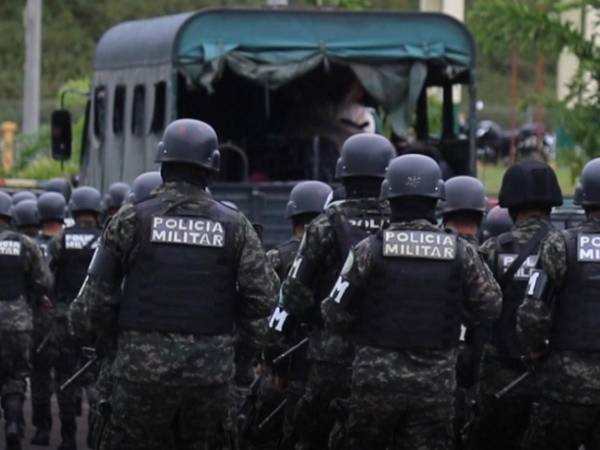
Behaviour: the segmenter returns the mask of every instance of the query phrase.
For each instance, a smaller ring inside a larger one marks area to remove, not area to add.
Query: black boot
[[[48,428],[38,428],[35,433],[35,434],[31,440],[31,444],[33,445],[40,446],[49,446],[50,442],[50,429]]]
[[[66,419],[68,420],[61,419],[61,433],[62,441],[57,450],[77,450],[76,441],[76,423],[75,418],[71,419]]]
[[[2,405],[4,410],[5,422],[6,450],[21,450],[21,443],[20,428],[19,426],[22,415],[22,397],[18,394],[8,394],[2,400]]]

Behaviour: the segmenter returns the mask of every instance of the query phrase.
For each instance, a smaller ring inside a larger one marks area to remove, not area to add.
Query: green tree
[[[595,32],[591,39],[586,39],[579,29],[574,24],[561,20],[561,13],[575,9],[588,12],[593,8],[600,8],[600,0],[580,0],[568,1],[546,0],[478,0],[470,12],[470,22],[477,41],[483,52],[490,55],[513,48],[526,53],[537,52],[554,59],[561,51],[568,50],[579,59],[578,71],[568,87],[569,95],[562,101],[546,99],[559,126],[562,126],[582,151],[581,158],[570,158],[575,172],[586,159],[600,156],[600,127],[591,124],[597,124],[600,116],[600,49]]]

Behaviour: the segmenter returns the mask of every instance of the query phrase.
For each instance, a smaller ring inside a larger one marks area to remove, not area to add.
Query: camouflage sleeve
[[[371,239],[365,239],[358,244],[350,251],[337,280],[330,294],[321,304],[321,311],[326,327],[338,332],[344,332],[350,327],[353,321],[357,304],[360,300],[365,289],[372,259]]]
[[[463,247],[463,289],[465,293],[465,305],[470,317],[475,322],[489,321],[497,319],[500,315],[502,306],[502,292],[493,275],[489,267],[485,263],[475,247],[467,242],[461,239]]]
[[[281,262],[279,251],[276,249],[271,249],[266,253],[267,257],[268,260],[275,271],[277,273],[278,273]]]
[[[24,238],[23,242],[27,252],[27,278],[28,290],[32,299],[39,299],[50,294],[52,283],[52,276],[50,272],[39,247],[34,242],[27,238]]]
[[[84,283],[76,301],[81,302],[83,308],[88,308],[90,325],[98,335],[108,336],[115,333],[117,328],[117,318],[120,296],[115,294],[116,287],[105,281],[88,278]],[[128,266],[133,257],[134,240],[136,229],[136,219],[135,210],[132,205],[126,205],[113,217],[105,229],[102,238],[101,245],[112,252],[120,261],[124,269]]]
[[[64,233],[62,230],[59,234],[52,238],[48,244],[48,265],[52,273],[56,275],[56,270],[58,262],[59,257],[62,250],[62,240]]]
[[[240,301],[237,311],[239,315],[237,319],[238,341],[236,348],[236,381],[244,386],[252,381],[252,363],[260,351],[264,343],[267,329],[267,317],[275,307],[277,291],[279,283],[277,275],[267,257],[257,234],[249,221],[243,217],[239,233],[239,241],[242,245],[237,278]]]
[[[496,238],[490,238],[484,242],[479,248],[479,252],[482,256],[490,269],[493,269],[495,262],[494,262],[496,255],[495,256],[496,250]]]
[[[550,335],[552,324],[551,309],[546,302],[526,296],[517,313],[517,333],[522,344],[530,352],[536,353],[544,351]],[[540,256],[538,265],[548,274],[555,287],[561,286],[565,276],[567,267],[567,253],[565,240],[560,233],[551,233],[542,243],[540,247]]]
[[[303,317],[314,305],[314,289],[318,281],[320,274],[319,268],[323,266],[322,262],[332,250],[334,240],[332,230],[325,216],[320,216],[308,226],[293,263],[288,276],[282,284],[279,302],[280,306],[293,316],[299,318]]]

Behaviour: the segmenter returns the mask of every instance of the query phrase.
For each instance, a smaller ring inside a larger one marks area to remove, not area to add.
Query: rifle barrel
[[[75,381],[93,365],[98,359],[98,357],[96,356],[87,361],[82,367],[78,370],[67,380],[60,386],[60,391],[63,391],[68,387]]]
[[[272,364],[276,364],[280,361],[296,351],[297,350],[309,342],[309,338],[307,337],[306,337],[296,344],[272,360]]]
[[[495,394],[494,396],[497,400],[501,398],[516,387],[517,386],[526,379],[532,375],[532,371],[528,370],[522,374],[506,386]]]
[[[264,419],[258,426],[259,431],[261,429],[270,422],[275,415],[284,408],[287,403],[287,399],[285,399]]]

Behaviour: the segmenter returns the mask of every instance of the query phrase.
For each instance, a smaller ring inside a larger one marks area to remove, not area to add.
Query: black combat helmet
[[[320,214],[323,210],[329,196],[332,192],[332,188],[325,183],[318,181],[306,181],[296,184],[290,193],[288,202],[286,208],[286,217],[289,218],[303,214],[313,213],[314,214]]]
[[[481,181],[474,177],[466,176],[456,176],[445,181],[445,201],[442,202],[441,209],[443,214],[459,211],[470,211],[479,212],[483,214],[486,210],[486,198],[485,189]]]
[[[46,186],[46,192],[56,192],[62,195],[66,202],[69,202],[71,196],[72,190],[71,185],[69,181],[63,178],[54,178],[49,180]]]
[[[99,191],[94,188],[87,186],[74,189],[69,204],[69,208],[72,214],[79,212],[88,212],[101,213],[101,195]]]
[[[59,192],[45,192],[38,198],[37,205],[39,216],[41,222],[50,221],[57,221],[61,222],[64,221],[66,204],[65,198]]]
[[[12,201],[11,196],[6,193],[0,190],[0,216],[6,219],[12,219]]]
[[[218,172],[220,168],[220,153],[218,149],[218,139],[216,133],[212,127],[206,123],[198,120],[190,119],[179,119],[169,124],[165,130],[161,141],[158,145],[158,153],[155,161],[159,163],[172,162],[189,164],[198,166],[213,172]]]
[[[37,206],[37,201],[32,199],[24,200],[13,207],[13,213],[12,213],[15,226],[20,228],[25,227],[35,227],[39,226],[40,222]]]
[[[147,199],[151,196],[152,191],[161,185],[163,181],[160,172],[153,171],[143,173],[137,177],[133,182],[131,193],[131,202],[136,203],[141,202]]]
[[[391,161],[387,170],[386,181],[382,186],[387,189],[381,194],[386,198],[391,199],[403,197],[423,197],[437,199],[444,199],[444,184],[439,166],[435,160],[427,156],[415,154],[407,154],[395,158]]]
[[[513,226],[513,222],[509,214],[508,210],[499,206],[496,206],[488,212],[481,225],[482,242],[492,237],[495,237],[506,232],[510,231]]]
[[[128,195],[130,191],[130,187],[127,183],[121,182],[115,182],[110,185],[107,193],[105,196],[105,206],[107,210],[118,210],[126,200]]]
[[[582,206],[592,206],[596,207],[600,206],[600,158],[595,158],[587,163],[584,167],[581,174],[579,183],[580,189],[578,194],[576,191],[575,199],[575,203]]]
[[[371,177],[383,179],[385,177],[386,169],[390,161],[395,155],[395,149],[391,142],[383,136],[374,134],[363,133],[354,135],[347,139],[344,143],[341,150],[341,155],[337,162],[335,177],[341,179],[352,177]]]
[[[543,162],[535,160],[525,160],[512,165],[506,172],[503,177],[501,189],[499,195],[499,202],[500,206],[510,209],[545,208],[562,205],[562,193],[554,170],[547,164]]]
[[[14,193],[12,197],[12,205],[16,205],[21,202],[27,200],[36,200],[37,198],[35,194],[33,192],[29,191],[21,191]]]

